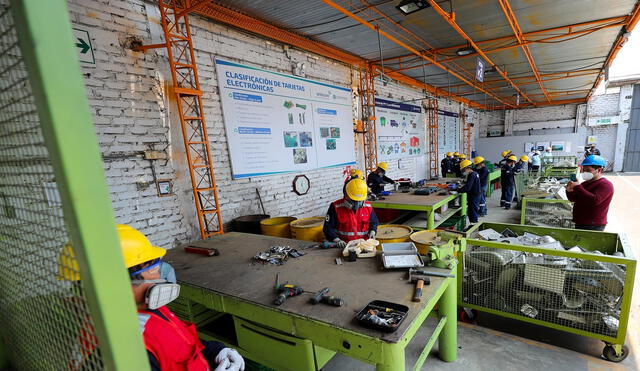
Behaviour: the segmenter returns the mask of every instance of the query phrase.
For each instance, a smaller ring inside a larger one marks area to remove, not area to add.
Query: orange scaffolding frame
[[[439,176],[439,144],[438,139],[439,135],[438,130],[438,100],[434,98],[428,98],[426,104],[427,132],[429,147],[429,173],[431,180]]]
[[[361,111],[361,119],[363,126],[363,132],[364,164],[366,173],[374,171],[377,167],[377,146],[376,125],[375,102],[375,84],[373,70],[371,63],[360,67],[359,72],[359,95]]]

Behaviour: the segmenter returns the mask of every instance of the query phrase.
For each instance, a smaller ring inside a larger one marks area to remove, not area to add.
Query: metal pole
[[[448,286],[442,296],[438,304],[438,310],[440,317],[446,317],[446,322],[439,338],[439,355],[442,360],[446,362],[452,362],[456,361],[457,355],[457,282],[457,278],[448,278]],[[453,268],[452,273],[457,273],[457,268]]]

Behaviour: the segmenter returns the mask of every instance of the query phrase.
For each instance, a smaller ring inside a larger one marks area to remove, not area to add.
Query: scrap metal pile
[[[290,246],[272,246],[269,250],[256,254],[252,259],[253,263],[269,264],[280,265],[284,264],[288,259],[290,257],[297,258],[306,254],[295,249]]]
[[[612,336],[617,335],[626,271],[624,265],[553,255],[554,251],[586,252],[579,245],[567,248],[550,236],[539,236],[528,233],[520,236],[506,228],[501,234],[489,228],[478,232],[477,239],[548,249],[549,253],[544,254],[480,246],[470,246],[464,256],[463,302],[528,317],[544,321]],[[603,254],[595,250],[593,254]]]
[[[558,194],[562,195],[562,191],[565,187],[569,180],[567,179],[563,179],[559,180],[555,178],[534,178],[525,184],[525,189],[522,196],[529,198],[558,198]],[[566,194],[564,198],[566,200]]]
[[[573,204],[561,202],[556,203],[528,201],[526,205],[525,216],[525,223],[530,225],[541,226],[569,228],[573,228]],[[548,199],[567,200],[566,191],[565,186],[568,180],[558,180],[554,178],[540,178],[528,184],[522,196],[528,198]]]

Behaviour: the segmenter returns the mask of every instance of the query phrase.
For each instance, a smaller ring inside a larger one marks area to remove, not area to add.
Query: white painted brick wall
[[[589,117],[617,116],[619,113],[619,109],[620,93],[615,93],[613,94],[608,94],[594,95],[588,103],[587,113]]]

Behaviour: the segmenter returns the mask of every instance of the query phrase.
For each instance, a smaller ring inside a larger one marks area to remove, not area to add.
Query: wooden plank
[[[251,264],[251,257],[276,245],[286,245],[302,249],[315,243],[260,235],[232,232],[188,244],[196,246],[219,248],[221,255],[212,257],[186,253],[181,248],[169,250],[164,259],[174,266],[179,283],[206,289],[219,294],[235,297],[241,300],[319,321],[391,342],[398,342],[419,313],[433,297],[438,288],[444,283],[444,278],[432,277],[430,286],[425,286],[422,303],[411,302],[414,286],[406,281],[406,270],[382,271],[379,258],[359,259],[355,262],[346,262],[342,265],[335,265],[335,259],[341,252],[337,249],[309,249],[306,256],[295,259],[290,258],[283,266]],[[408,317],[394,334],[386,334],[360,326],[355,319],[355,314],[372,300],[384,300],[409,306]],[[323,304],[313,305],[309,303],[310,293],[290,298],[279,307],[273,304],[276,295],[274,290],[275,276],[279,272],[281,281],[300,285],[305,291],[316,291],[328,286],[330,293],[345,300],[346,306],[334,307]],[[437,271],[449,272],[443,269],[429,268]]]

